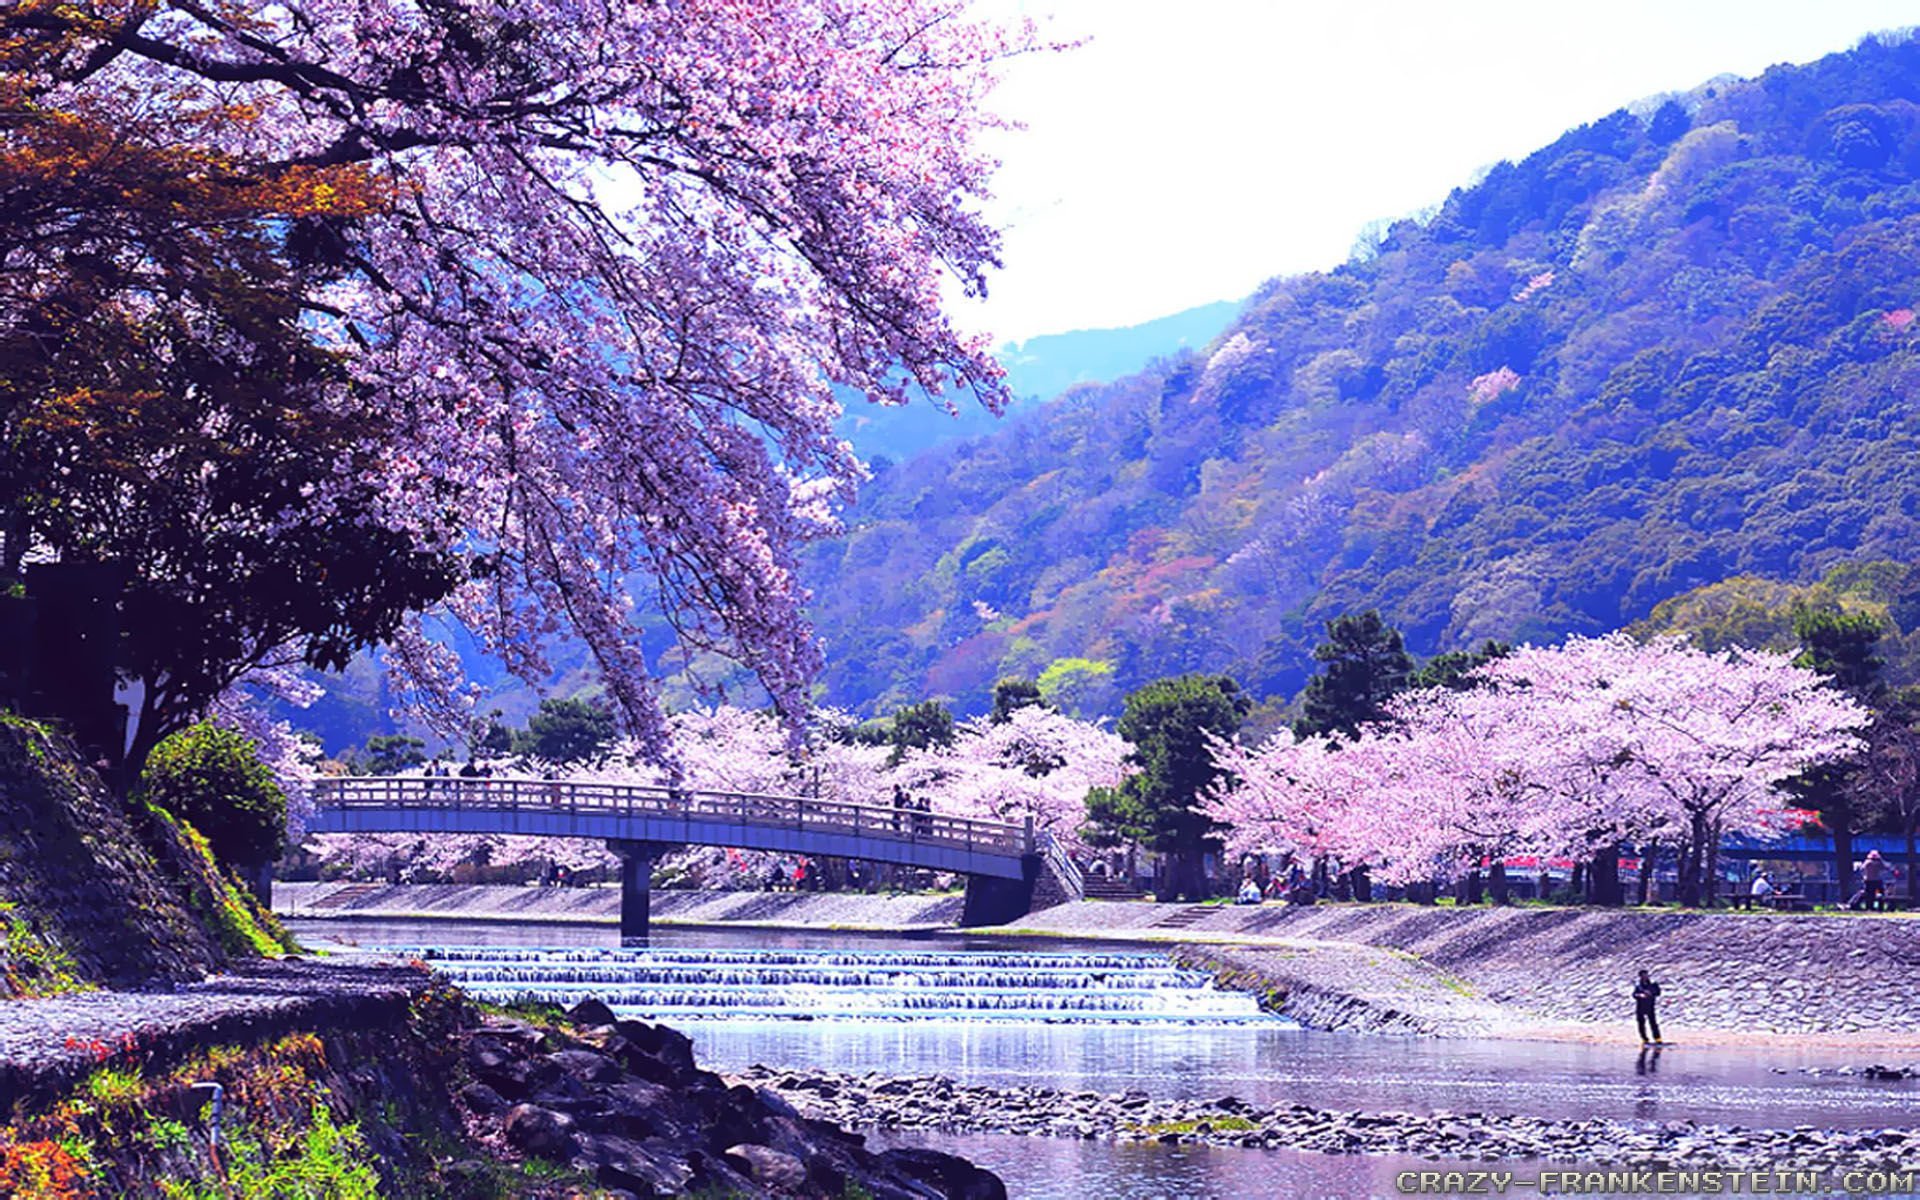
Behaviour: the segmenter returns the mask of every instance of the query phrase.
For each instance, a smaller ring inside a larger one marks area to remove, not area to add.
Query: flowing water
[[[1219,991],[1206,973],[1176,968],[1162,955],[1111,953],[1043,953],[996,950],[874,950],[679,948],[574,948],[562,949],[425,947],[412,951],[473,995],[492,1001],[533,1000],[570,1006],[588,997],[600,998],[620,1015],[675,1022],[812,1020],[845,1021],[909,1020],[1014,1022],[1271,1024],[1250,995]]]
[[[1339,1110],[1476,1112],[1773,1126],[1882,1127],[1920,1123],[1920,1085],[1835,1073],[1862,1060],[1844,1052],[1673,1047],[1651,1053],[1622,1047],[1343,1035],[1305,1030],[1258,1013],[1247,997],[1224,992],[1154,953],[1016,939],[873,937],[828,932],[659,930],[647,949],[613,949],[610,930],[468,924],[299,922],[295,932],[312,943],[348,934],[364,946],[407,947],[482,997],[572,1003],[592,994],[625,1013],[668,1021],[690,1033],[702,1064],[723,1071],[756,1064],[890,1074],[944,1074],[962,1082],[1108,1092],[1136,1089],[1161,1097],[1211,1099],[1230,1094],[1261,1104],[1300,1102]],[[887,1137],[953,1149],[1001,1172],[1016,1196],[1071,1197],[1390,1195],[1396,1170],[1433,1166],[1406,1160],[898,1133]]]

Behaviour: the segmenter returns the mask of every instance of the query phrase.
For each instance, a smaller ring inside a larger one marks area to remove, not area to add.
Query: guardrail
[[[1049,833],[1040,834],[1045,859],[1052,867],[1071,900],[1082,900],[1086,894],[1084,874],[1059,840]]]
[[[375,776],[326,778],[315,782],[315,803],[322,809],[410,808],[461,811],[515,811],[727,823],[841,834],[1010,855],[1034,854],[1038,849],[1031,822],[1021,825],[891,807],[862,805],[810,797],[735,792],[684,790],[643,785],[494,776]]]

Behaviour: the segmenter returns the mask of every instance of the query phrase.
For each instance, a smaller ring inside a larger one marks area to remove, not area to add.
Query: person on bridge
[[[1642,968],[1632,994],[1635,1002],[1636,1022],[1643,1044],[1659,1044],[1663,1042],[1656,1014],[1656,1003],[1661,991],[1661,985],[1651,980],[1648,970]]]

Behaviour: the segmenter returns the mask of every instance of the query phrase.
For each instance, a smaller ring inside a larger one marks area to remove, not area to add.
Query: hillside
[[[1905,36],[1604,117],[1450,195],[1428,221],[1395,223],[1369,252],[1330,272],[1271,281],[1205,354],[1179,354],[1117,383],[1075,389],[985,437],[945,446],[883,471],[851,517],[848,537],[814,549],[815,612],[829,651],[824,698],[863,709],[939,693],[977,711],[994,679],[1081,657],[1112,665],[1114,693],[1171,670],[1233,670],[1259,694],[1297,691],[1325,618],[1377,605],[1424,654],[1488,638],[1535,639],[1621,627],[1678,594],[1739,574],[1806,583],[1848,559],[1910,559],[1920,546],[1920,343],[1920,44]]]

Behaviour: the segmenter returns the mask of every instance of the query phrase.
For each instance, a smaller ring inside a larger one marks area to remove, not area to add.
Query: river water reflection
[[[1260,1104],[1303,1103],[1328,1109],[1506,1114],[1771,1126],[1880,1127],[1920,1124],[1920,1086],[1809,1072],[1860,1063],[1841,1052],[1671,1047],[1655,1055],[1629,1047],[1340,1035],[1269,1024],[1050,1023],[994,1020],[687,1020],[677,1022],[694,1039],[701,1063],[721,1071],[753,1065],[891,1074],[943,1074],[964,1082],[1107,1092],[1138,1089],[1160,1097],[1212,1099],[1231,1094]],[[1390,1195],[1396,1160],[1245,1151],[1190,1151],[1031,1139],[970,1137],[934,1140],[1008,1174],[1015,1196]],[[295,933],[313,945],[345,936],[362,946],[608,946],[614,939],[607,928],[502,926],[482,923],[295,922]],[[845,933],[660,929],[655,947],[775,947],[784,949],[1114,951],[1113,943],[1071,945],[1022,939],[867,937]]]

